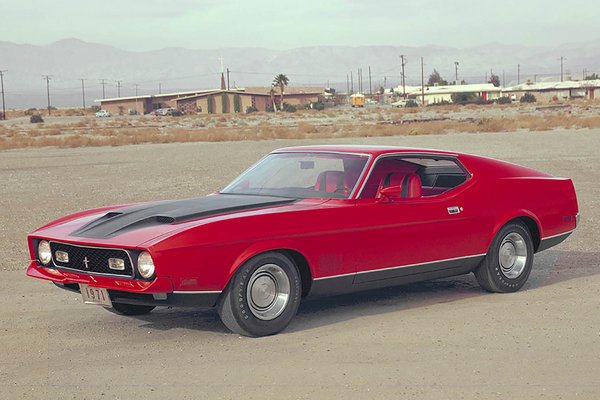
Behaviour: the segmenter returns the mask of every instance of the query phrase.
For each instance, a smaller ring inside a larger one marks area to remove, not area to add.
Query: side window
[[[378,198],[382,196],[381,190],[387,187],[397,187],[397,196],[403,198],[419,198],[436,196],[458,186],[467,180],[467,174],[455,160],[450,158],[408,157],[386,157],[377,161],[361,193],[360,198]]]

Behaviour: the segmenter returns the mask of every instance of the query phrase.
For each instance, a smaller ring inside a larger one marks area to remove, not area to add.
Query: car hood
[[[82,215],[56,223],[52,223],[34,232],[35,236],[45,237],[56,240],[74,241],[79,243],[114,244],[137,246],[156,237],[181,228],[181,224],[194,220],[247,211],[257,211],[262,209],[287,205],[298,201],[297,199],[263,196],[242,195],[214,195],[198,198],[170,201],[161,201],[123,206]]]

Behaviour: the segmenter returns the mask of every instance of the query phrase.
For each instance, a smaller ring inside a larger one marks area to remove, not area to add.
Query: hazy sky
[[[279,1],[253,0],[239,1],[217,0],[105,0],[98,2],[79,0],[0,0],[0,40],[20,43],[47,44],[61,39],[75,37],[86,41],[108,44],[130,50],[151,50],[167,47],[207,48],[230,47],[263,47],[277,49],[322,45],[399,45],[418,46],[430,44],[442,46],[467,47],[493,42],[512,44],[540,45],[587,41],[600,38],[600,2],[593,0],[501,0],[412,0],[309,0]]]

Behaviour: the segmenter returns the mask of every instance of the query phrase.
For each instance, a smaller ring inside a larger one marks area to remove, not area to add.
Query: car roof
[[[457,156],[459,153],[441,150],[407,147],[391,146],[357,145],[313,145],[311,146],[300,146],[281,148],[273,151],[272,153],[295,152],[321,152],[344,153],[354,154],[358,153],[367,155],[371,155],[376,157],[381,155],[393,153],[401,153],[431,155],[431,154],[440,155]]]

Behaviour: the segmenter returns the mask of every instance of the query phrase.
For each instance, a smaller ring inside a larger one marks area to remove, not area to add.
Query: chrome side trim
[[[411,267],[420,266],[457,260],[474,258],[484,256],[488,253],[482,253],[480,254],[472,255],[452,258],[432,261],[421,263],[409,264],[400,266],[396,266],[364,271],[335,275],[325,277],[315,278],[314,281],[336,278],[347,276],[358,275],[378,272],[397,269]]]
[[[574,230],[571,230],[566,232],[554,235],[545,237],[540,239],[541,240],[551,239],[554,238],[570,234],[574,232]]]
[[[178,294],[219,294],[223,292],[221,291],[174,291],[171,293]]]

